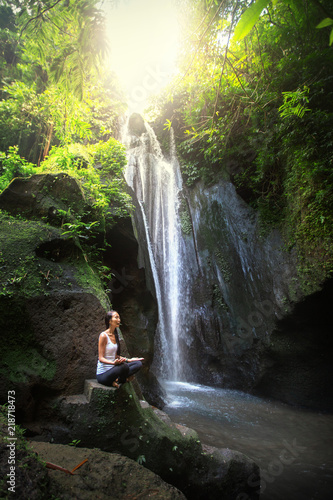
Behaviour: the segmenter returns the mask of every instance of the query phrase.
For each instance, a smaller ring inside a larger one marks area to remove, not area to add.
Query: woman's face
[[[116,312],[114,312],[110,320],[110,326],[119,327],[120,323],[120,317],[118,313]]]

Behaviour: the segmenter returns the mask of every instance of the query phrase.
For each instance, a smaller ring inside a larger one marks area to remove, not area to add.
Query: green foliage
[[[192,232],[192,222],[190,214],[185,200],[182,200],[182,202],[180,208],[180,221],[182,232],[187,235],[190,235]]]
[[[256,0],[251,6],[246,9],[236,27],[234,34],[234,41],[241,41],[251,30],[254,26],[258,20],[260,15],[263,10],[268,4],[270,0]]]
[[[66,172],[76,177],[80,177],[81,171],[83,168],[87,169],[92,166],[93,156],[87,147],[78,143],[72,143],[65,146],[54,146],[51,150],[48,156],[41,164],[41,171],[57,172],[62,171]]]
[[[1,78],[0,91],[0,150],[7,150],[9,146],[18,145],[20,155],[37,164],[46,157],[52,145],[62,145],[78,142],[105,140],[111,136],[117,124],[117,118],[124,110],[124,99],[115,76],[107,69],[106,58],[108,51],[103,15],[96,0],[85,0],[48,3],[47,1],[32,2],[25,0],[16,1],[6,0],[6,7],[0,6],[1,21],[0,26],[0,74]]]
[[[78,179],[87,197],[90,201],[94,210],[101,220],[108,218],[110,222],[114,217],[120,217],[127,216],[132,207],[130,195],[126,193],[125,181],[123,177],[123,171],[126,164],[126,158],[124,145],[112,138],[105,143],[101,142],[97,144],[88,146],[84,146],[80,144],[72,144],[62,147],[53,147],[49,156],[41,165],[41,170],[45,172],[56,172],[63,171]],[[70,223],[70,232],[80,235],[85,226],[85,222],[78,221],[76,224]]]
[[[143,465],[146,461],[145,455],[139,455],[136,461],[141,465]]]
[[[88,140],[92,138],[91,126],[90,122],[92,117],[90,108],[86,102],[77,98],[74,94],[70,92],[64,93],[62,89],[58,87],[52,86],[45,91],[42,96],[44,105],[43,114],[47,113],[48,119],[54,129],[55,137],[59,140],[60,144],[68,144],[72,142]],[[55,107],[54,103],[58,104]]]
[[[25,44],[25,50],[46,69],[52,81],[64,90],[68,90],[82,99],[85,85],[84,81],[96,71],[96,66],[101,63],[107,53],[108,47],[104,29],[104,19],[101,12],[98,8],[96,0],[69,0],[65,2],[55,2],[51,5],[47,2],[22,2],[18,9],[16,19],[17,27]]]
[[[183,176],[189,187],[199,180],[209,184],[227,178],[234,182],[239,195],[259,212],[263,234],[277,225],[282,229],[290,246],[296,245],[302,269],[315,268],[323,276],[332,270],[332,255],[333,183],[331,169],[333,154],[333,106],[332,82],[333,52],[328,46],[326,29],[315,28],[331,28],[332,3],[325,0],[319,3],[300,0],[270,2],[259,0],[249,6],[249,2],[230,3],[216,6],[198,2],[191,12],[193,25],[188,10],[183,18],[187,26],[181,63],[182,77],[172,83],[155,103],[155,112],[159,113],[165,129],[174,128]]]
[[[91,240],[93,233],[93,228],[96,224],[99,225],[99,221],[95,221],[90,223],[84,222],[77,217],[74,223],[64,223],[62,227],[65,229],[62,233],[63,236],[66,236],[74,239],[78,245],[81,239],[87,240]]]
[[[322,28],[333,26],[333,19],[331,18],[326,18],[315,27],[319,29]],[[329,42],[330,47],[333,43],[333,29],[332,27],[330,34],[329,41]]]
[[[45,117],[39,112],[41,105],[39,97],[36,92],[36,88],[35,84],[29,84],[19,81],[15,81],[7,85],[4,85],[2,91],[4,98],[0,103],[0,113],[1,117],[0,124],[0,149],[5,150],[12,146],[17,145],[21,154],[29,159],[29,155],[32,155],[34,150],[38,146],[35,139],[40,135]]]
[[[280,117],[285,118],[295,115],[302,118],[306,112],[310,111],[310,108],[305,108],[304,103],[308,103],[309,99],[307,95],[310,89],[305,85],[303,90],[299,89],[295,91],[289,92],[282,92],[283,97],[284,101],[283,105],[279,107]]]
[[[124,146],[118,141],[111,137],[108,141],[104,142],[100,142],[94,146],[94,159],[95,163],[100,164],[104,174],[114,175],[121,178],[125,165],[126,167],[126,151]]]
[[[73,446],[74,447],[78,446],[81,441],[80,439],[74,439],[69,443],[68,444],[69,446]]]
[[[11,182],[13,178],[18,176],[25,177],[32,175],[37,170],[35,166],[19,156],[17,146],[12,146],[14,147],[10,147],[7,153],[0,151],[0,192],[7,187],[7,185]]]

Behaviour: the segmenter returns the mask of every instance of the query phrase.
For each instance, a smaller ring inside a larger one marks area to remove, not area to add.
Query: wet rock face
[[[306,298],[297,277],[296,258],[293,252],[287,252],[280,234],[276,230],[263,237],[260,231],[255,212],[237,195],[232,184],[222,180],[219,185],[205,188],[200,184],[187,193],[193,232],[184,238],[194,238],[196,266],[191,265],[193,288],[191,309],[193,322],[189,325],[193,341],[186,346],[188,358],[197,368],[196,375],[201,383],[210,383],[250,391],[258,389],[263,394],[291,403],[324,408],[331,405],[328,388],[331,384],[331,377],[328,361],[333,355],[332,345],[327,339],[327,329],[331,323],[328,307],[324,308],[323,304],[332,301],[332,286],[324,286],[320,300],[313,295]]]

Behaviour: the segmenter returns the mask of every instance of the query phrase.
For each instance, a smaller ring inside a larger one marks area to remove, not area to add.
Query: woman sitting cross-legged
[[[106,315],[105,320],[106,326],[106,330],[99,335],[98,350],[98,357],[96,377],[99,383],[108,386],[119,388],[124,382],[132,380],[134,374],[141,370],[143,358],[128,358],[120,356],[120,349],[119,336],[117,330],[120,324],[120,315],[115,311],[109,311]]]

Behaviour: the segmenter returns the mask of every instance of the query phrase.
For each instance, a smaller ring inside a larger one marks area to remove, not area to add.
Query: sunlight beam
[[[176,71],[176,60],[178,48],[179,32],[176,9],[172,0],[126,0],[119,2],[117,7],[107,8],[108,28],[108,34],[111,45],[111,67],[116,73],[127,94],[129,103],[129,111],[142,112],[147,105],[148,98],[159,91],[169,82]]]

